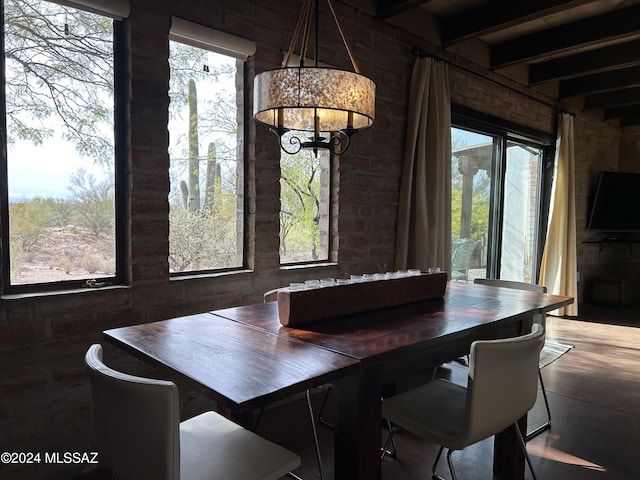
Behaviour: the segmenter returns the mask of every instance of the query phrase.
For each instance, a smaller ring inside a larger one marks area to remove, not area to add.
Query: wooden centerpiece
[[[357,313],[443,297],[446,289],[447,277],[446,272],[428,274],[424,273],[387,279],[301,290],[282,289],[277,292],[278,311],[280,323],[285,326],[293,326],[339,316]]]

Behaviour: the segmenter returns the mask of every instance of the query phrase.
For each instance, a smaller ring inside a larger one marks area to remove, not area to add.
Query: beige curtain
[[[552,187],[547,238],[543,252],[540,276],[540,283],[546,286],[549,293],[573,297],[575,303],[550,313],[557,315],[578,316],[578,306],[576,242],[575,183],[575,172],[573,115],[566,113],[561,113],[559,120],[559,136],[557,140],[555,162],[555,169]]]
[[[451,114],[448,71],[448,64],[429,58],[417,57],[412,75],[403,169],[400,192],[396,244],[395,269],[417,268],[425,270],[431,267],[439,267],[450,272],[451,256]]]

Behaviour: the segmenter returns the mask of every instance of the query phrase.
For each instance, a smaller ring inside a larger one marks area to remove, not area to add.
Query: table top
[[[207,313],[202,313],[168,320],[113,329],[104,332],[105,339],[145,361],[178,373],[197,383],[208,391],[213,398],[232,408],[244,407],[253,408],[327,382],[355,371],[357,364],[356,360],[293,339],[280,336]]]
[[[567,297],[457,282],[451,282],[448,286],[444,298],[409,304],[324,320],[299,326],[295,328],[282,326],[279,321],[276,302],[217,310],[210,313],[244,324],[256,327],[284,337],[297,339],[363,361],[383,361],[389,356],[407,355],[416,350],[424,350],[445,342],[455,341],[459,338],[484,338],[483,330],[487,331],[487,338],[496,338],[496,322],[503,324],[516,323],[534,314],[555,309],[574,301]],[[505,330],[504,336],[510,336],[514,332]]]

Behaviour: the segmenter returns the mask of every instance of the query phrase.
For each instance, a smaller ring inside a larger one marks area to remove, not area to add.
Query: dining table
[[[323,384],[331,384],[336,417],[334,423],[334,479],[339,480],[376,480],[381,478],[380,452],[382,425],[381,408],[383,394],[391,384],[400,389],[407,378],[467,354],[474,340],[506,338],[523,334],[530,330],[534,315],[551,311],[571,303],[571,297],[500,288],[455,281],[447,283],[445,294],[439,298],[348,314],[294,326],[284,326],[280,321],[277,302],[232,307],[140,325],[130,326],[104,331],[105,340],[156,366],[189,380],[200,386],[242,423],[250,422],[252,409]],[[510,428],[496,435],[493,468],[496,476],[508,480],[521,480],[524,476],[524,457],[518,446],[515,429]],[[526,416],[519,421],[526,428]]]

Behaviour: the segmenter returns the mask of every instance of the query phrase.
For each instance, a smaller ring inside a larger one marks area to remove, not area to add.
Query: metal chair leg
[[[319,442],[315,421],[315,419],[309,390],[306,390],[306,398],[314,442],[315,451],[321,480],[324,480],[322,461]],[[259,415],[254,427],[254,432],[256,431],[264,412],[264,408],[263,406],[259,413]],[[291,472],[287,472],[287,476],[296,480],[303,480],[298,476]]]
[[[516,430],[520,445],[522,449],[527,463],[531,472],[533,480],[537,480],[537,478],[526,447],[526,443],[519,426],[516,421],[514,424]]]
[[[432,480],[445,480],[437,474],[436,469],[441,456],[444,449],[444,446],[440,446],[440,448],[437,454],[432,467]],[[452,475],[456,475],[454,474],[452,473]],[[449,453],[450,455],[450,450]],[[451,465],[450,468],[451,470]]]
[[[319,412],[319,422],[323,425],[332,429],[334,429],[334,425],[333,425],[329,423],[324,420],[323,415],[324,409],[328,399],[331,392],[332,387],[333,386],[329,385],[326,392],[322,403]]]
[[[452,449],[448,449],[447,456],[447,461],[451,474],[453,480],[457,480],[457,479],[454,468],[453,467],[452,458],[451,458],[453,451]],[[438,476],[438,480],[444,480],[439,477]]]
[[[527,433],[526,438],[527,441],[533,438],[538,435],[544,431],[548,430],[551,426],[551,413],[545,388],[541,372],[541,369],[539,369],[539,379],[544,400],[547,414],[547,421],[543,424],[536,428],[531,432]]]
[[[397,457],[396,456],[397,450],[394,438],[393,437],[397,431],[397,427],[394,427],[388,419],[385,419],[388,427],[389,434],[382,449],[381,460],[387,455],[393,458]],[[390,450],[389,451],[389,447],[390,443],[394,449]]]
[[[319,471],[320,473],[320,479],[323,480],[324,478],[323,472],[322,461],[319,443],[313,410],[311,401],[310,392],[307,388],[306,395],[307,403],[313,435]]]

